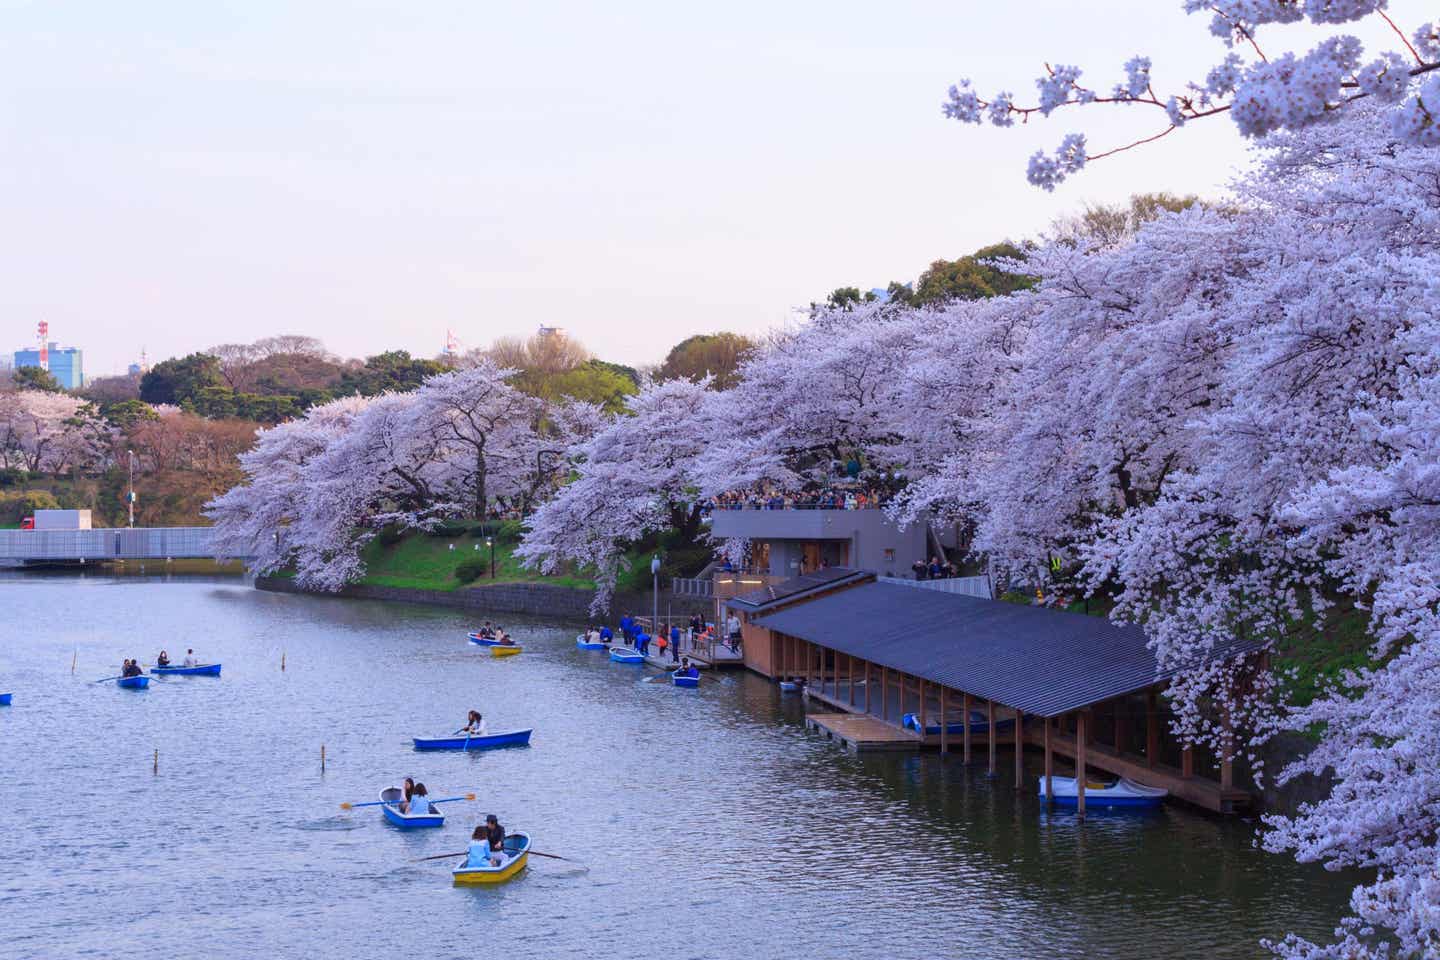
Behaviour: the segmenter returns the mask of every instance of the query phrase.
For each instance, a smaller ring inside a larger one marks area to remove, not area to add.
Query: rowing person
[[[157,666],[163,668],[170,666],[170,660],[167,652],[162,649],[159,653],[157,659]]]
[[[193,649],[187,649],[186,655],[183,661],[183,666],[188,667],[193,667],[198,665],[198,661],[194,654]]]
[[[506,646],[515,646],[515,641],[511,635],[502,631],[499,640],[499,645]]]
[[[127,678],[133,677],[141,675],[142,671],[135,659],[126,659],[122,668],[122,677]]]
[[[467,723],[456,733],[464,733],[468,736],[485,736],[487,732],[487,725],[481,714],[477,711],[472,709],[468,712]]]
[[[690,661],[688,657],[683,657],[681,667],[675,672],[674,676],[685,678],[699,678],[699,670]]]
[[[485,830],[490,864],[495,867],[501,866],[505,859],[504,842],[506,836],[504,828],[499,824],[496,815],[490,813],[486,818]]]
[[[430,804],[428,800],[428,790],[422,782],[415,782],[406,803],[401,804],[401,812],[416,815],[424,815],[430,813]]]
[[[614,635],[612,630],[608,625],[604,625],[600,628],[599,635],[601,642],[608,644],[613,639]]]

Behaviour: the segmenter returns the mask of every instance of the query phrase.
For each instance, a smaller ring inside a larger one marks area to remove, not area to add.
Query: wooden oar
[[[423,862],[431,860],[442,859],[468,855],[468,850],[455,853],[450,853],[424,857],[411,862]],[[544,853],[538,851],[530,850],[529,854],[535,856],[561,860],[567,862],[575,863],[578,865],[585,866],[576,861],[556,855]]]
[[[402,802],[400,801],[370,801],[372,802],[352,803],[344,802],[340,804],[341,809],[348,810],[363,807],[392,804]],[[476,800],[476,794],[472,793],[462,796],[432,800],[425,798],[430,804],[445,802],[449,802],[461,800]]]
[[[122,674],[118,676],[110,677],[100,679],[92,682],[97,683],[107,682],[112,680],[116,680],[124,678]]]

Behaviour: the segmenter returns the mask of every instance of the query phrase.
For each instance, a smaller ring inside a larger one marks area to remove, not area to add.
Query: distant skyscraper
[[[129,376],[136,377],[140,376],[143,372],[141,365],[138,363],[131,363],[127,369],[127,373]]]
[[[83,371],[83,352],[76,348],[60,349],[57,343],[51,342],[45,346],[45,351],[48,355],[48,369],[63,388],[77,390],[83,388],[85,382]],[[13,352],[13,363],[15,368],[44,366],[40,349],[24,349]]]

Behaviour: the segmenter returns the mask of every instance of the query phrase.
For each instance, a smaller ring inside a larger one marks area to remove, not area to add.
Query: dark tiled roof
[[[727,607],[752,613],[761,612],[809,595],[849,584],[874,580],[874,573],[839,567],[830,567],[802,575],[783,582],[734,596],[725,603]]]
[[[1050,717],[1147,688],[1174,675],[1178,671],[1161,671],[1140,627],[1115,624],[1104,618],[890,584],[870,583],[825,595],[755,619],[758,625],[1033,714]],[[1235,645],[1224,653],[1225,657],[1260,648],[1258,643]]]

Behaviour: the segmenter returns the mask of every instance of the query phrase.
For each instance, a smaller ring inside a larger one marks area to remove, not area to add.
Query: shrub
[[[440,538],[455,538],[464,535],[468,528],[466,524],[450,522],[441,522],[425,532],[429,536]]]
[[[489,566],[487,557],[477,557],[466,559],[457,565],[454,572],[455,578],[462,583],[470,583],[488,574]]]
[[[59,509],[61,505],[51,492],[41,490],[13,491],[0,493],[0,523],[8,525],[17,525],[24,517],[32,516],[37,509]]]

